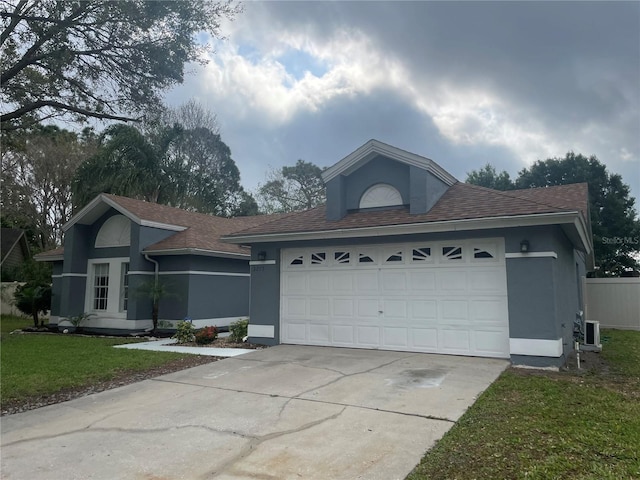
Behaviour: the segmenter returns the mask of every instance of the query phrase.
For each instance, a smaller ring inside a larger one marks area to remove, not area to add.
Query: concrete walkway
[[[337,348],[281,345],[230,358],[40,409],[2,417],[0,478],[8,480],[137,480],[212,479],[225,480],[254,479],[383,480],[404,479],[422,457],[508,365],[506,360]]]
[[[228,348],[198,347],[192,347],[177,345],[175,339],[169,338],[160,340],[154,341],[118,345],[113,348],[116,348],[172,352],[194,354],[209,356],[226,357],[233,357],[254,351],[254,349]]]

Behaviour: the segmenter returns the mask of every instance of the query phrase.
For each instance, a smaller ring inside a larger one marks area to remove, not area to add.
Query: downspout
[[[159,278],[159,262],[152,259],[145,252],[144,256],[146,260],[154,264],[154,295],[157,295]],[[152,298],[154,312],[156,308],[156,301],[160,301]],[[153,317],[154,313],[152,312],[152,316],[153,328],[154,334],[156,326],[154,320],[153,322]]]
[[[154,288],[156,288],[157,290],[159,275],[159,262],[150,258],[145,252],[144,256],[146,260],[154,264]]]

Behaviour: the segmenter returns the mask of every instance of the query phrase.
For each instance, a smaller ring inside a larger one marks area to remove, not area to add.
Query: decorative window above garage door
[[[403,205],[402,197],[398,190],[389,184],[380,183],[372,186],[364,192],[360,200],[359,208],[361,209],[378,207],[395,206]]]

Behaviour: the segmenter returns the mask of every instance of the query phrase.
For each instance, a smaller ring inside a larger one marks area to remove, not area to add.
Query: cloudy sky
[[[213,43],[216,50],[205,67],[194,67],[185,84],[168,93],[167,102],[175,106],[193,97],[218,115],[222,138],[230,147],[246,188],[254,191],[264,180],[268,170],[304,160],[328,167],[372,138],[433,159],[463,182],[468,172],[490,163],[516,177],[519,170],[538,159],[564,156],[567,151],[597,156],[611,172],[620,173],[640,205],[640,2],[390,2],[248,2],[233,22],[224,22],[222,32],[227,38]]]

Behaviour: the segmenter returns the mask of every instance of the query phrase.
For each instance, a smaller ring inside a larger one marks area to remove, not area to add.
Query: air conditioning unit
[[[601,350],[602,346],[600,342],[600,326],[599,321],[586,320],[585,323],[584,341],[584,345],[588,349]]]

